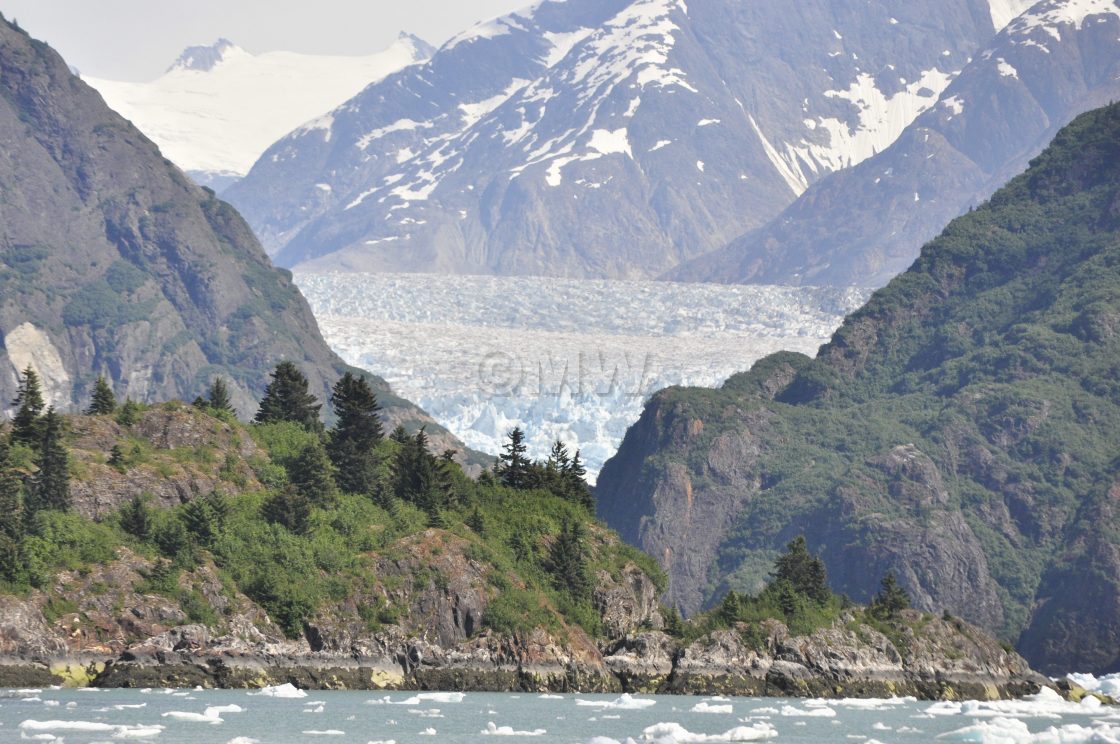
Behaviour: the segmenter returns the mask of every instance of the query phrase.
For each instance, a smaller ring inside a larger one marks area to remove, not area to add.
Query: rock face
[[[322,612],[298,640],[288,640],[261,609],[239,593],[229,594],[212,566],[206,564],[180,577],[180,588],[199,592],[214,605],[220,619],[212,626],[191,622],[175,601],[135,589],[152,566],[148,561],[122,548],[117,560],[86,574],[62,573],[52,591],[73,609],[48,622],[43,615],[44,593],[36,592],[28,600],[0,596],[0,678],[16,686],[31,681],[123,687],[158,686],[248,687],[291,682],[303,687],[334,689],[426,689],[516,691],[612,691],[711,694],[819,696],[823,697],[913,695],[925,698],[1006,698],[1035,692],[1049,681],[1031,671],[1023,659],[959,620],[936,620],[911,611],[901,623],[910,630],[893,640],[848,614],[834,626],[803,637],[792,636],[781,622],[765,621],[761,644],[746,625],[714,632],[686,645],[658,630],[639,629],[661,621],[656,609],[648,613],[632,605],[655,606],[655,586],[636,569],[617,581],[601,574],[596,595],[623,598],[632,610],[603,614],[630,629],[596,644],[577,628],[567,628],[564,641],[540,628],[523,635],[509,636],[471,629],[459,621],[473,613],[480,619],[490,598],[483,569],[464,557],[454,537],[432,530],[401,547],[420,551],[386,570],[385,577],[407,578],[397,596],[409,608],[398,624],[375,629],[361,620],[348,602]],[[421,566],[447,576],[443,587],[414,581]],[[441,544],[440,560],[432,564],[425,548]]]
[[[775,0],[745,3],[728,0],[572,0],[543,3],[468,30],[438,49],[429,62],[400,71],[274,144],[246,177],[224,193],[245,215],[280,264],[310,269],[649,278],[765,223],[822,175],[849,166],[886,147],[929,105],[995,31],[989,4],[983,0],[947,0],[936,5],[887,0],[861,4],[816,0],[791,5]]]
[[[251,415],[273,366],[284,358],[298,363],[321,401],[347,367],[324,343],[310,310],[286,271],[274,268],[247,225],[233,208],[194,184],[160,155],[159,150],[127,121],[107,108],[96,92],[74,76],[55,52],[0,18],[0,187],[4,195],[0,210],[0,397],[6,403],[14,397],[17,372],[30,364],[40,372],[49,402],[64,411],[86,406],[95,376],[104,374],[119,397],[143,401],[193,398],[203,392],[215,375],[225,376],[240,414]],[[384,381],[373,379],[390,424],[428,425],[443,445],[463,449],[421,410],[393,395]]]
[[[1028,659],[1049,674],[1075,668],[1116,670],[1117,600],[1116,464],[1111,443],[1120,414],[1116,361],[1120,352],[1117,261],[1120,107],[1110,106],[1077,118],[1032,165],[987,204],[950,224],[914,265],[849,318],[814,360],[790,352],[767,357],[717,390],[666,389],[654,397],[598,479],[599,514],[625,537],[657,557],[670,574],[669,601],[689,613],[709,605],[727,590],[756,591],[780,546],[800,533],[825,559],[834,590],[866,601],[888,569],[896,573],[920,607],[969,619],[1017,644]]]
[[[919,115],[890,147],[854,167],[823,178],[765,226],[741,236],[724,248],[670,271],[666,276],[677,280],[879,287],[907,268],[916,257],[922,244],[936,236],[946,222],[987,199],[998,187],[1023,170],[1060,128],[1082,112],[1120,98],[1120,4],[1052,0],[1037,4],[1009,24],[941,93],[938,103]]]

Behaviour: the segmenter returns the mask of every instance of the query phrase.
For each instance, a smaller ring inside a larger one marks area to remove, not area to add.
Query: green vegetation
[[[229,585],[262,605],[286,634],[296,637],[319,611],[356,612],[368,626],[410,621],[410,593],[446,590],[451,579],[440,567],[443,556],[468,574],[476,560],[491,598],[481,626],[518,634],[539,626],[560,632],[577,624],[593,634],[602,633],[592,594],[602,572],[620,578],[625,567],[636,564],[664,588],[666,579],[649,558],[622,544],[592,518],[579,463],[559,444],[548,462],[521,461],[525,477],[517,487],[501,483],[500,473],[487,472],[477,481],[467,478],[450,453],[432,454],[425,430],[382,436],[377,399],[364,379],[347,374],[334,386],[335,427],[325,431],[317,419],[319,404],[300,382],[299,370],[285,362],[273,374],[271,410],[249,426],[236,421],[224,405],[218,378],[199,405],[164,404],[153,409],[127,402],[99,413],[76,429],[118,432],[105,451],[76,450],[71,459],[83,464],[78,477],[96,477],[98,467],[126,474],[138,467],[175,478],[187,467],[203,474],[232,474],[249,465],[254,476],[237,483],[223,475],[223,488],[167,509],[141,493],[98,522],[70,513],[65,487],[53,474],[67,472],[64,421],[51,410],[36,419],[40,436],[28,467],[24,444],[0,447],[0,508],[32,513],[0,531],[0,588],[12,591],[51,587],[53,572],[63,568],[85,571],[111,560],[121,546],[147,557],[152,566],[136,589],[174,598],[193,622],[217,622],[219,615],[199,591],[197,572],[212,565]],[[169,415],[192,431],[210,430],[234,441],[254,441],[263,450],[245,464],[228,448],[224,460],[216,442],[164,449],[144,435],[143,416]]]

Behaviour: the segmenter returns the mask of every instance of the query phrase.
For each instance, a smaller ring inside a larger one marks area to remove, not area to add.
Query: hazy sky
[[[532,0],[295,0],[0,0],[0,11],[8,20],[15,19],[35,37],[47,41],[85,75],[125,80],[150,80],[160,75],[186,46],[211,43],[222,36],[253,53],[275,50],[315,53],[360,54],[376,52],[390,44],[401,30],[414,33],[436,46],[472,23],[532,4]]]

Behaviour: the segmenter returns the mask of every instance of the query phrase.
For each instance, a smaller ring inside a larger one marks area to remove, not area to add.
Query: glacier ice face
[[[615,450],[650,394],[670,385],[715,386],[767,354],[784,349],[813,354],[828,338],[845,314],[861,305],[867,294],[861,290],[766,286],[725,286],[658,282],[405,274],[296,274],[296,281],[307,297],[329,344],[348,362],[385,377],[398,393],[418,403],[472,448],[493,453],[500,451],[507,431],[517,425],[525,430],[532,457],[543,458],[556,438],[581,451],[592,479]]]

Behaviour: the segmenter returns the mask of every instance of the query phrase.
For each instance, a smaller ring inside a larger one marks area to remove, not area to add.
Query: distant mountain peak
[[[429,58],[437,49],[424,39],[410,32],[402,31],[398,33],[397,41],[410,44],[415,49],[417,60]]]
[[[235,50],[241,50],[233,42],[224,38],[220,38],[211,45],[199,45],[187,47],[166,72],[178,70],[210,71],[220,62],[227,57],[229,52]]]

